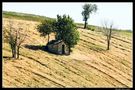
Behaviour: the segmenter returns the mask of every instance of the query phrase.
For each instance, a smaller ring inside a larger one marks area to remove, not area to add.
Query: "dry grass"
[[[133,70],[132,63],[132,38],[126,40],[118,36],[116,37],[118,38],[112,38],[111,43],[111,49],[108,51],[104,50],[106,49],[106,43],[105,39],[106,39],[102,34],[87,30],[81,29],[77,29],[80,33],[80,38],[81,38],[78,44],[73,48],[73,52],[69,56],[59,55],[52,54],[45,51],[39,49],[37,50],[27,49],[29,48],[24,47],[24,45],[38,45],[36,46],[45,45],[47,42],[47,38],[40,37],[40,34],[36,31],[36,26],[40,23],[36,22],[21,20],[12,20],[16,23],[20,22],[25,23],[22,25],[26,26],[26,24],[30,24],[29,31],[29,36],[24,44],[21,49],[20,56],[21,59],[17,60],[13,60],[11,57],[11,51],[9,47],[8,43],[3,43],[3,57],[4,55],[3,62],[3,87],[133,87],[132,82],[132,68]],[[6,25],[8,19],[3,19],[4,21],[3,23],[6,27],[7,23]],[[50,39],[54,39],[54,35],[52,34]]]

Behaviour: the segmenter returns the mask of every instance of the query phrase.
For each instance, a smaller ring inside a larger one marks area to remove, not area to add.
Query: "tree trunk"
[[[69,54],[70,56],[71,49],[69,45]]]
[[[48,33],[48,44],[49,42],[49,38],[50,38]]]
[[[17,49],[17,59],[19,59],[19,54],[20,46],[18,46]]]
[[[70,56],[70,52],[71,52],[69,47],[69,54]]]
[[[13,47],[11,43],[9,43],[11,48],[12,54],[12,58],[14,58],[14,52]]]
[[[13,47],[12,50],[12,58],[14,58],[15,57]]]
[[[107,37],[107,50],[111,49],[110,48],[110,43],[111,37],[112,29],[110,29],[110,32],[108,36]]]
[[[87,25],[87,21],[85,21],[84,28],[85,29]]]
[[[107,50],[109,50],[110,43],[110,39],[108,39],[107,42]]]
[[[12,54],[13,52],[13,56],[11,57],[16,58],[16,47],[13,47],[15,48],[11,48],[13,49]]]

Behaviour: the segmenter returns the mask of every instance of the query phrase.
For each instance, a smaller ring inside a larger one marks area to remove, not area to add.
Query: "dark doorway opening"
[[[65,54],[65,45],[62,45],[62,54]]]

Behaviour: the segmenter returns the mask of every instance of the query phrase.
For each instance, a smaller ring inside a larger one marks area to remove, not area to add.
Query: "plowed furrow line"
[[[129,77],[130,77],[132,76],[128,73],[124,72],[119,69],[118,68],[115,64],[114,66],[111,62],[107,62],[110,60],[112,59],[107,59],[108,61],[104,61],[107,65],[108,66],[109,66],[116,69],[120,74],[120,72],[124,74],[126,73],[128,76]],[[103,56],[101,60],[105,60],[105,57],[104,59]]]
[[[130,76],[126,76],[125,73],[124,73],[119,70],[117,70],[117,69],[110,66],[106,63],[104,65],[101,61],[100,64],[106,68],[108,68],[109,71],[109,68],[112,73],[116,73],[120,76],[123,76],[121,77],[125,79],[129,81],[127,82],[131,82],[131,80],[127,79],[131,77]]]
[[[127,61],[125,61],[129,64],[127,65],[129,66],[122,64],[120,60],[123,59],[119,56],[117,56],[113,54],[109,55],[111,54],[101,53],[99,54],[101,54],[108,59],[113,60],[116,62],[118,62],[123,65],[123,66],[128,68],[131,69],[133,68],[129,67],[130,64],[131,66],[131,62]],[[116,59],[116,57],[117,57],[117,58]]]
[[[37,60],[29,56],[25,56],[26,58],[30,58],[28,59],[34,61],[44,67],[49,69],[49,70],[53,72],[56,71],[58,70],[56,70],[51,68],[45,64],[44,64]],[[55,72],[55,74],[56,74],[56,73]]]
[[[79,71],[80,73],[82,73],[82,71],[80,71],[80,70],[70,65],[68,65],[68,67],[67,66],[66,67],[64,62],[59,61],[58,59],[54,59],[57,60],[58,62],[60,62],[59,64],[64,67],[65,69],[69,70],[71,72],[84,79],[83,79],[92,85],[93,85],[93,83],[90,83],[91,81],[86,79],[86,78],[83,77],[79,74],[76,71]],[[68,67],[72,67],[74,70],[69,69]],[[76,70],[75,72],[74,70]],[[60,63],[61,63],[61,64]]]
[[[130,38],[128,38],[124,36],[125,37],[118,35],[113,35],[113,37],[120,38],[121,39],[125,39],[130,42],[131,41],[133,40]]]
[[[107,43],[105,41],[97,39],[90,37],[86,38],[88,39],[81,38],[79,39],[87,42],[89,42],[87,43],[94,42],[100,43],[105,45]],[[94,43],[94,44],[95,44],[96,43]]]
[[[14,86],[18,87],[17,86],[15,82],[11,82],[11,81],[7,79],[3,79],[3,85],[6,87],[16,87]],[[10,84],[7,86],[4,84],[6,83]]]
[[[87,65],[93,68],[106,75],[118,82],[123,85],[127,87],[128,87],[128,86],[124,84],[110,75],[104,71],[103,71],[96,67],[92,65],[86,63],[86,65]]]
[[[86,74],[89,75],[90,72],[88,71],[92,69],[92,70],[94,69],[97,70],[97,69],[94,68],[91,68],[89,69],[89,67],[87,67],[87,65],[84,62],[77,62],[80,63],[82,66],[81,68],[84,69],[83,71],[85,72],[82,72]],[[104,79],[107,83],[109,83],[110,85],[117,86],[114,83],[111,83],[110,81]],[[95,75],[100,76],[97,74],[93,72],[92,73],[94,73]],[[92,83],[94,83],[96,85],[96,83],[92,81]],[[74,59],[75,61],[78,61],[78,60]],[[89,77],[91,77],[90,75]],[[95,77],[95,78],[97,78]],[[71,64],[72,64],[72,63]],[[87,67],[87,68],[86,67]],[[95,80],[94,81],[95,81]]]
[[[116,46],[121,47],[131,50],[131,46],[126,47],[128,46],[125,47],[125,44],[127,43],[121,43],[111,40],[112,42],[111,41],[112,45],[118,45]]]
[[[122,65],[122,67],[126,69],[126,71],[124,70],[124,71],[122,69],[118,68],[120,66],[116,65],[116,63],[119,63],[116,61],[114,63],[112,63],[108,61],[107,60],[114,60],[109,58],[109,57],[107,57],[108,59],[106,59],[106,63],[110,64],[111,66],[123,72],[123,73],[126,73],[128,76],[131,76],[131,74],[126,72],[129,72],[129,70],[131,70],[131,69],[127,69],[125,66]],[[104,60],[105,60],[105,59]]]
[[[130,50],[125,49],[127,48],[122,48],[116,45],[112,44],[112,46],[116,47],[114,48],[119,48],[121,50],[127,50],[125,51],[130,52]],[[92,43],[90,44],[95,45],[97,44],[87,41],[88,39],[86,40],[82,39],[80,39],[86,43]],[[100,40],[97,41],[105,45],[106,44],[102,41],[98,41]],[[92,39],[94,38],[88,37]]]
[[[89,37],[91,36],[84,35],[82,36],[87,37],[91,39],[91,40],[95,40],[101,43],[105,44],[105,41],[102,41],[98,39],[98,40],[94,38],[92,37],[94,36]],[[126,48],[121,48],[115,45],[114,47],[118,48],[122,50],[125,50],[129,52],[129,50],[124,49]],[[87,40],[88,40],[88,39],[87,38]],[[103,38],[103,40],[104,40],[104,39]]]
[[[120,46],[113,44],[111,45],[114,46],[114,47],[119,49],[123,51],[123,50],[128,52],[132,52],[128,49],[126,48],[121,48]]]
[[[106,45],[106,42],[104,41],[98,40],[91,37],[89,37],[89,42],[87,38],[86,40],[84,39],[79,39],[87,43],[91,43],[91,44],[96,45],[96,43],[92,43],[93,42],[98,41],[96,42]],[[120,50],[124,50],[128,52],[130,52],[130,49],[124,48],[122,48],[122,47],[118,45],[112,44],[112,46],[116,47],[114,48],[119,48]],[[91,40],[92,42],[90,42]]]
[[[27,57],[30,58],[32,60],[33,60],[45,67],[48,68],[48,69],[56,74],[59,74],[57,75],[64,77],[61,79],[65,78],[64,79],[68,80],[68,78],[66,79],[64,75],[61,73],[56,71],[58,71],[58,70],[54,68],[50,68],[50,67],[42,63],[35,59],[31,57]],[[58,64],[61,62],[58,62],[52,61],[59,65],[67,69],[68,71],[68,68],[61,64]],[[54,59],[52,58],[54,61],[55,59],[54,57]],[[79,83],[74,82],[77,84]],[[63,82],[60,78],[59,80],[61,80]],[[70,86],[72,86],[71,84]]]
[[[98,63],[99,61],[99,64],[111,70],[115,73],[117,73],[122,76],[128,80],[128,78],[132,77],[129,75],[128,76],[123,72],[115,67],[111,64],[103,61],[104,60],[96,59],[95,58],[94,63],[98,65],[97,61]],[[98,56],[100,56],[99,54]],[[129,81],[131,81],[130,79]]]
[[[56,72],[59,71],[54,68],[51,68],[45,64],[42,63],[35,59],[31,57],[26,57],[29,58],[31,60],[33,60],[38,63],[42,66],[47,68],[51,71],[55,73],[53,74],[58,74],[58,75],[63,77],[63,78],[67,80],[63,74]],[[59,80],[63,82],[65,82],[61,80],[61,79],[57,79]],[[58,64],[58,63],[57,62],[57,64]],[[72,85],[71,84],[71,86],[72,86]]]
[[[119,40],[129,44],[131,44],[131,42],[127,41],[124,40],[116,37],[112,36],[113,39]]]
[[[10,80],[6,79],[6,82],[7,80],[9,84],[10,83],[9,87],[18,87],[19,85],[18,81],[14,80],[11,76],[8,77],[12,78],[12,83]]]
[[[105,69],[109,69],[107,71],[109,70],[110,71],[113,73],[115,73],[119,75],[120,77],[123,76],[121,77],[125,79],[129,82],[131,82],[131,80],[129,78],[132,76],[128,76],[128,77],[124,74],[126,73],[124,73],[119,70],[116,70],[118,69],[113,67],[113,66],[99,60],[95,60],[97,61],[93,60],[95,61],[94,64],[100,65],[104,67]],[[97,63],[98,62],[100,63]]]
[[[19,66],[14,66],[17,68],[22,69],[29,72],[34,74],[40,77],[48,80],[52,82],[57,85],[64,87],[66,86],[64,85],[63,85],[57,82],[57,80],[53,81],[55,80],[53,80],[44,73],[44,74],[43,76],[40,71],[40,74],[34,71],[23,68]],[[54,79],[54,78],[53,77],[53,79]]]

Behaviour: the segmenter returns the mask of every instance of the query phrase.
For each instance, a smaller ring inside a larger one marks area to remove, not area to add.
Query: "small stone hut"
[[[67,45],[65,44],[63,40],[53,40],[51,41],[47,44],[48,50],[49,51],[53,53],[63,55],[61,54],[69,55],[69,49]]]

